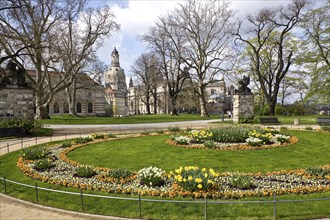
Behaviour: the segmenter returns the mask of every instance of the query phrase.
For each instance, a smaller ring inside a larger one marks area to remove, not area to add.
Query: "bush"
[[[37,169],[39,171],[44,171],[52,167],[53,167],[52,161],[48,159],[43,159],[36,161],[35,166],[34,165],[35,169]]]
[[[164,131],[162,130],[157,130],[156,133],[159,134],[164,134]]]
[[[107,176],[112,178],[120,180],[120,179],[124,179],[132,175],[133,173],[131,171],[124,169],[118,168],[120,169],[112,169],[107,172]]]
[[[75,143],[78,144],[82,144],[87,143],[93,140],[91,137],[87,137],[83,138],[76,138]]]
[[[151,167],[144,168],[142,169],[138,172],[138,176],[140,181],[140,184],[143,185],[150,187],[156,186],[160,186],[164,185],[165,181],[164,177],[165,171],[161,170],[160,168],[154,167],[151,166]]]
[[[252,177],[244,175],[238,174],[239,175],[234,175],[231,180],[231,186],[234,187],[245,190],[246,189],[250,189],[254,187],[254,184],[252,182]]]
[[[171,172],[171,173],[174,177],[175,181],[177,182],[179,186],[183,188],[184,190],[192,192],[202,190],[206,191],[210,189],[215,187],[214,180],[216,176],[216,174],[213,169],[208,169],[210,170],[204,169],[206,168],[201,169],[196,166],[190,166],[186,167],[179,167],[181,168],[175,170],[175,172]]]
[[[141,135],[146,135],[146,136],[150,135],[150,132],[146,131],[141,132]]]
[[[314,129],[311,127],[305,127],[305,130],[312,131]]]
[[[93,176],[94,174],[95,176],[95,172],[93,168],[94,167],[88,166],[81,166],[76,168],[76,173],[78,177],[86,177],[88,178]]]
[[[215,142],[211,140],[208,140],[204,142],[204,146],[208,148],[215,148],[216,146]]]
[[[0,127],[5,128],[12,128],[17,127],[22,128],[25,133],[30,134],[35,130],[41,128],[42,126],[42,124],[38,123],[34,120],[24,119],[0,119]]]
[[[21,151],[20,156],[24,158],[22,159],[29,160],[35,160],[39,159],[46,158],[49,153],[49,149],[44,147],[38,147],[36,148],[26,148]]]

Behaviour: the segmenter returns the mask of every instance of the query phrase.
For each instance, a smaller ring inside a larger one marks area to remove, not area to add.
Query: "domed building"
[[[115,47],[111,54],[111,64],[109,68],[105,74],[105,97],[107,102],[109,103],[113,110],[113,115],[116,116],[126,116],[127,114],[127,93],[126,76],[123,69],[120,66],[119,58],[119,54],[116,48]]]

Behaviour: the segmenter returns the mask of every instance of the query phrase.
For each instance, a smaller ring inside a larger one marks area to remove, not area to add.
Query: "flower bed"
[[[47,169],[36,169],[36,164],[38,160],[26,160],[20,156],[17,165],[24,174],[35,179],[52,184],[70,187],[121,194],[136,194],[152,196],[171,197],[181,196],[185,197],[202,198],[206,197],[210,198],[233,199],[254,196],[267,196],[289,194],[293,193],[297,194],[330,191],[330,164],[322,167],[297,170],[261,173],[218,173],[212,169],[200,168],[195,166],[181,167],[167,173],[163,170],[155,167],[147,167],[140,170],[127,172],[122,170],[111,172],[109,168],[97,168],[93,167],[93,174],[89,177],[81,177],[77,175],[77,167],[84,166],[74,161],[69,160],[66,156],[67,153],[86,144],[75,144],[67,148],[62,148],[61,145],[50,148],[47,157],[51,161],[52,165]]]

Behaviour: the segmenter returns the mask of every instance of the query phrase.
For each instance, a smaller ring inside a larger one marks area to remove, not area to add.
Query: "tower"
[[[105,82],[106,90],[105,88],[106,99],[108,103],[112,106],[114,116],[123,116],[127,115],[127,92],[126,77],[124,71],[120,66],[119,57],[119,53],[116,48],[114,48],[111,54],[111,64],[107,71],[105,75]]]

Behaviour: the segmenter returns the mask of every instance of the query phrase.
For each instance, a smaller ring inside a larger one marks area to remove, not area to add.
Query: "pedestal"
[[[234,102],[233,103],[233,121],[234,123],[238,123],[242,118],[249,118],[254,116],[254,98],[253,94],[242,95],[236,94],[237,95],[233,95]]]

